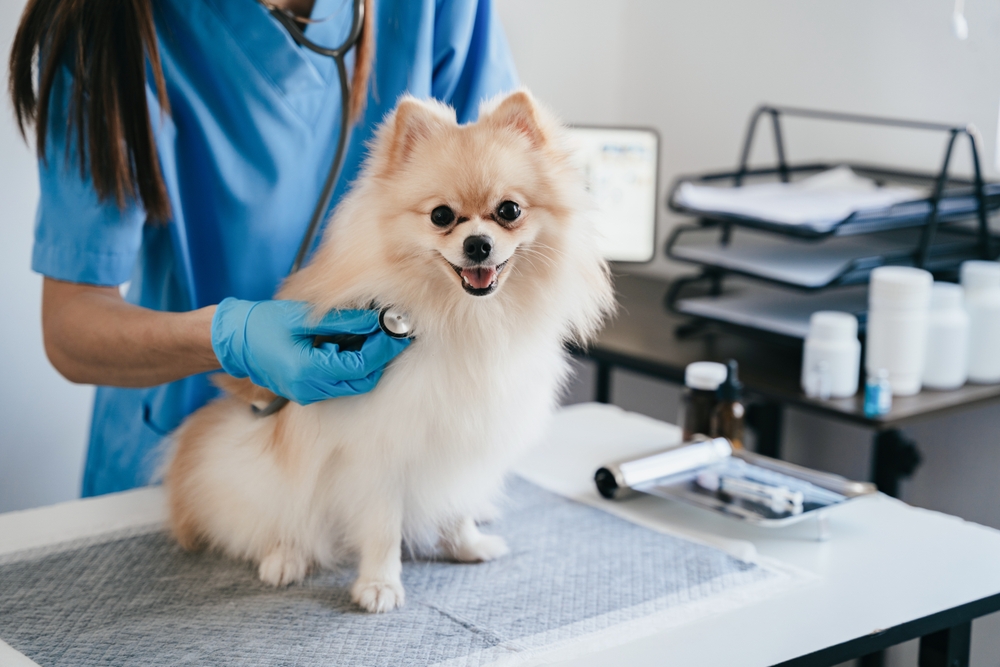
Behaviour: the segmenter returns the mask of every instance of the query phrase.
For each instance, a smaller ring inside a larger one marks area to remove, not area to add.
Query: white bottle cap
[[[685,370],[685,385],[693,389],[714,391],[726,380],[727,374],[727,367],[721,363],[711,362],[695,362],[688,365]]]
[[[931,297],[931,309],[941,311],[959,309],[963,308],[964,296],[964,290],[959,284],[937,281],[933,283]]]
[[[876,268],[871,273],[869,291],[869,306],[895,309],[926,308],[929,303],[933,278],[931,273],[922,269],[907,267],[890,266]]]
[[[808,338],[813,340],[834,342],[857,339],[858,322],[856,317],[850,313],[835,311],[818,311],[811,314]]]
[[[961,284],[966,290],[976,290],[990,288],[1000,288],[1000,263],[992,261],[980,260],[970,260],[962,263],[960,270]]]

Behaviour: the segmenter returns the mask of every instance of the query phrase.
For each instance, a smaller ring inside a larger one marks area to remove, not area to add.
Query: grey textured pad
[[[621,623],[710,598],[778,575],[735,559],[721,551],[649,530],[550,493],[519,479],[513,479],[504,517],[484,530],[505,536],[513,553],[494,562],[481,564],[417,561],[404,563],[403,578],[408,600],[402,609],[380,616],[360,612],[349,600],[350,572],[322,572],[309,577],[304,584],[276,590],[259,582],[251,566],[213,554],[185,554],[161,532],[140,534],[0,563],[0,638],[44,667],[114,665],[384,665],[483,664],[505,657],[509,659],[557,641],[571,640]]]

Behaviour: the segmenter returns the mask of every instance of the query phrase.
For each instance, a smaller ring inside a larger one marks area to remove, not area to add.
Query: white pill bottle
[[[861,344],[857,337],[858,325],[857,318],[851,313],[832,311],[819,311],[811,314],[809,330],[804,346],[801,379],[802,388],[808,396],[816,398],[844,398],[854,396],[858,389],[861,354]]]
[[[935,282],[932,287],[931,302],[928,324],[927,351],[923,376],[923,386],[939,390],[950,390],[959,388],[966,383],[968,368],[969,329],[969,317],[965,309],[963,288],[957,284],[945,282]]]
[[[888,379],[894,396],[909,396],[920,392],[926,355],[928,319],[933,276],[925,270],[909,267],[880,267],[872,271],[870,278],[865,361],[866,372],[873,377],[883,368],[888,372]]]
[[[972,260],[963,263],[960,271],[961,283],[965,293],[965,305],[969,318],[968,378],[970,382],[989,384],[1000,382],[1000,263],[980,260]]]

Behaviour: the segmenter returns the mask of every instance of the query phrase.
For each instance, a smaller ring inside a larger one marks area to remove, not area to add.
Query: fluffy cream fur
[[[269,400],[268,391],[228,378],[221,383],[231,393],[192,415],[181,427],[165,475],[174,534],[185,548],[208,545],[258,564],[261,580],[277,585],[301,580],[311,566],[330,566],[348,555],[359,560],[351,597],[368,611],[386,611],[402,604],[400,544],[432,545],[458,561],[487,561],[507,552],[502,537],[481,534],[474,521],[490,513],[511,462],[541,435],[569,369],[564,344],[591,336],[614,304],[608,270],[597,249],[580,174],[571,166],[561,126],[523,90],[483,106],[477,123],[458,126],[452,108],[405,97],[378,131],[363,172],[337,211],[313,261],[283,285],[279,298],[308,300],[319,314],[333,308],[363,307],[372,302],[396,305],[412,314],[416,341],[391,364],[372,393],[305,406],[292,404],[268,419],[253,417],[246,402]],[[495,292],[481,297],[466,292],[454,266],[464,267],[463,240],[474,235],[488,235],[495,241],[489,263],[503,266]],[[430,212],[441,204],[452,208],[460,220],[444,229],[431,223]],[[517,201],[523,213],[513,224],[502,224],[495,212],[504,200]]]

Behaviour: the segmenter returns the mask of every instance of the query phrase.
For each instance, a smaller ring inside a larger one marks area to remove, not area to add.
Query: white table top
[[[647,497],[614,503],[598,497],[591,478],[596,468],[608,461],[675,444],[680,436],[676,427],[609,406],[586,403],[559,411],[547,439],[518,466],[518,473],[541,486],[613,512],[643,525],[705,541],[745,558],[758,554],[762,560],[780,562],[816,575],[812,583],[737,609],[702,619],[561,664],[604,666],[608,664],[657,665],[668,662],[680,665],[771,665],[999,593],[1000,589],[1000,532],[952,517],[915,508],[882,495],[863,498],[828,511],[832,540],[815,542],[815,527],[811,520],[780,531],[758,528],[687,506]],[[163,520],[165,513],[162,491],[156,487],[0,515],[0,556],[6,553]],[[0,664],[18,665],[19,655],[0,641]]]

